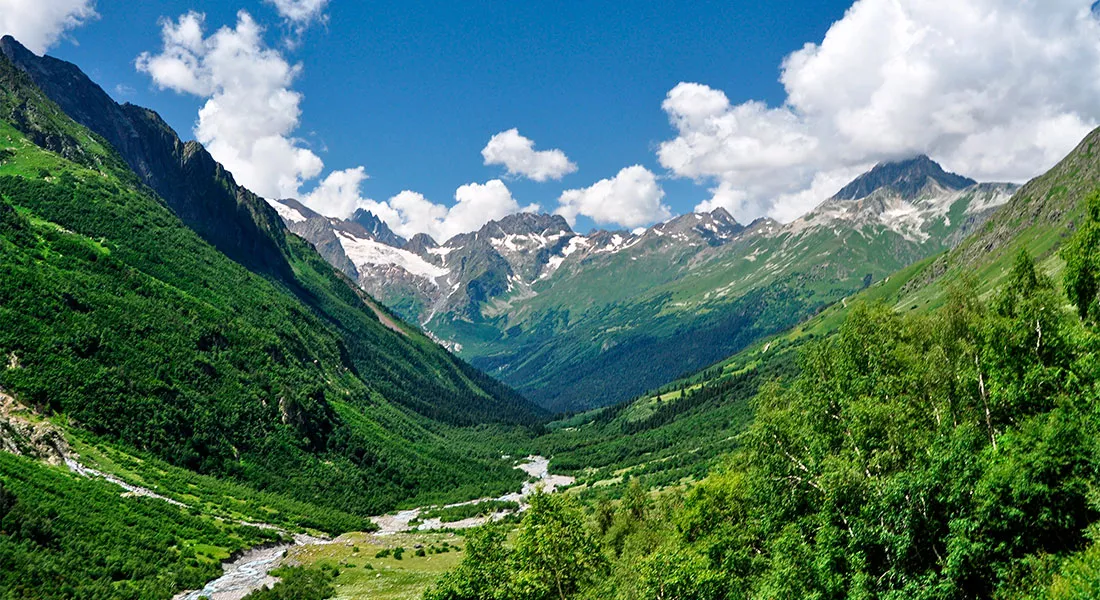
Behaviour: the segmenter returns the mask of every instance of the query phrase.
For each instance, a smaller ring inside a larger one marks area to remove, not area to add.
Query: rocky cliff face
[[[236,183],[231,175],[197,142],[185,142],[153,111],[130,104],[120,105],[73,64],[47,56],[39,57],[28,50],[12,37],[0,38],[0,51],[73,120],[104,138],[143,181],[158,193],[188,226],[229,257],[251,269],[287,279],[293,278],[282,252],[284,229],[278,216],[264,201]]]
[[[0,451],[45,461],[54,466],[65,465],[65,460],[71,453],[68,443],[60,430],[48,422],[35,415],[28,409],[20,405],[9,395],[0,390]]]

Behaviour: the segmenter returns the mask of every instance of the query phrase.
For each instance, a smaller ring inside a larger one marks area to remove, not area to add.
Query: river
[[[269,573],[278,567],[285,552],[292,547],[327,544],[331,541],[304,535],[295,535],[295,544],[284,544],[253,549],[245,552],[239,558],[223,564],[223,575],[207,584],[202,590],[183,592],[175,596],[172,600],[197,600],[204,597],[214,600],[240,600],[252,592],[266,586],[274,585],[278,580]],[[535,480],[525,482],[521,491],[496,498],[488,498],[452,505],[457,506],[491,500],[515,501],[521,504],[521,510],[526,508],[526,499],[538,489],[551,493],[574,482],[573,477],[549,474],[549,459],[538,456],[531,456],[515,467],[531,476]],[[420,515],[422,509],[413,509],[371,518],[379,527],[378,534],[383,535],[411,531],[409,523]],[[498,519],[505,513],[444,524],[437,519],[424,522],[416,529],[423,531],[445,528],[460,529],[479,526],[491,518]]]

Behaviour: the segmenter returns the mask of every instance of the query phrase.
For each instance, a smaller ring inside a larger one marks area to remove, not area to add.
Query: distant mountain
[[[947,172],[925,154],[912,159],[896,162],[881,163],[865,174],[860,176],[835,195],[833,199],[838,201],[859,200],[880,191],[891,192],[906,200],[914,199],[931,186],[951,190],[960,190],[974,186],[977,182],[969,178]]]
[[[767,218],[740,225],[726,210],[684,215],[638,233],[602,231],[579,235],[558,215],[516,214],[438,244],[425,235],[405,245],[385,244],[377,233],[345,230],[339,238],[355,269],[346,273],[383,302],[468,359],[553,410],[573,410],[618,402],[731,354],[760,337],[786,328],[898,269],[959,244],[1017,190],[1012,184],[980,184],[948,172],[924,156],[877,166],[807,215],[785,226]],[[329,237],[288,221],[289,227],[324,250]],[[317,216],[335,233],[347,222]]]
[[[350,221],[360,226],[366,230],[368,234],[378,241],[385,244],[396,247],[403,247],[407,242],[405,239],[397,235],[380,219],[370,212],[360,209],[355,212]]]

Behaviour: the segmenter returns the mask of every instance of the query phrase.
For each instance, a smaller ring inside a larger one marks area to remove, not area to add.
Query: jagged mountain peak
[[[5,35],[0,38],[0,52],[2,52],[11,59],[14,56],[22,54],[28,54],[36,56],[16,39],[10,35]]]
[[[408,240],[404,247],[404,249],[419,255],[423,254],[429,250],[439,247],[439,244],[429,235],[425,233],[419,233]]]
[[[568,223],[561,215],[557,215],[523,212],[510,215],[498,220],[487,223],[480,231],[483,237],[495,237],[500,234],[509,235],[539,235],[572,234],[573,232]]]
[[[350,221],[364,228],[374,240],[398,248],[406,246],[407,240],[393,232],[383,221],[371,212],[361,209],[357,209],[350,219]]]
[[[708,213],[711,217],[717,221],[729,224],[739,224],[730,212],[721,206]]]
[[[689,213],[656,225],[647,232],[662,237],[671,235],[675,239],[687,240],[700,238],[708,244],[714,246],[721,245],[734,237],[745,229],[725,208],[718,208],[708,213]]]
[[[889,190],[899,195],[905,200],[914,200],[929,184],[935,184],[948,190],[961,190],[977,184],[975,180],[956,174],[945,171],[941,166],[925,154],[906,160],[880,163],[871,170],[857,178],[835,195],[830,201],[850,201],[863,199],[880,190]]]

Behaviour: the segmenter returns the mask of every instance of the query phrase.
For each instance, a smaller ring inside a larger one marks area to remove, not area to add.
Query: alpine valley
[[[311,242],[326,259],[373,296],[467,360],[552,411],[574,411],[617,403],[737,352],[758,339],[788,329],[834,303],[904,267],[957,245],[1015,193],[1017,185],[978,182],[947,172],[925,155],[911,160],[878,165],[804,217],[785,225],[764,218],[743,226],[722,208],[708,214],[688,214],[641,231],[574,233],[561,215],[517,214],[439,244],[423,233],[408,241],[396,235],[377,217],[361,210],[348,220],[325,218],[292,199],[272,202],[289,229]]]
[[[312,198],[263,198],[247,188],[201,143],[183,140],[155,110],[117,101],[75,64],[33,52],[11,36],[0,38],[0,600],[772,600],[1087,600],[1100,591],[1100,128],[1090,133],[1055,165],[1023,185],[975,181],[920,154],[879,163],[796,220],[739,222],[727,210],[682,214],[633,231],[575,230],[564,215],[519,212],[446,240],[396,235],[404,225],[362,210],[334,219]],[[162,24],[177,77],[241,31],[224,28],[208,40],[184,27],[203,20],[193,13]],[[539,151],[521,137],[518,150],[543,161],[532,182],[577,168],[559,151]],[[286,52],[309,34],[287,21]],[[516,150],[516,131],[499,134],[500,152]],[[309,8],[279,1],[270,9]],[[1077,19],[1100,17],[1076,6]]]

